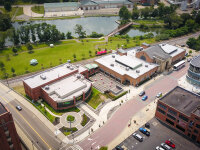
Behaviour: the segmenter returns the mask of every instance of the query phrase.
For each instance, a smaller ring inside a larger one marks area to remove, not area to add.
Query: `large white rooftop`
[[[73,99],[74,96],[77,97],[81,96],[83,93],[84,92],[86,93],[90,88],[91,87],[91,83],[88,80],[84,79],[84,76],[79,74],[75,74],[71,76],[69,76],[46,86],[42,88],[54,101],[61,102],[65,102]]]
[[[107,55],[95,60],[97,62],[102,65],[103,65],[108,68],[116,72],[121,75],[128,75],[131,77],[136,79],[137,78],[145,73],[158,66],[158,65],[146,62],[142,60],[132,56],[133,55],[129,55],[125,56],[126,55],[121,56],[116,54],[109,54],[111,55]]]
[[[159,44],[160,46],[163,50],[163,51],[173,57],[184,51],[186,51],[182,48],[180,48],[172,45],[166,44]]]
[[[76,73],[80,73],[88,69],[84,68],[86,67],[76,65],[76,66],[72,64],[67,63],[62,65],[61,65],[44,71],[35,75],[29,77],[24,80],[25,83],[32,88],[34,88],[40,86],[49,82],[63,76],[73,72]]]

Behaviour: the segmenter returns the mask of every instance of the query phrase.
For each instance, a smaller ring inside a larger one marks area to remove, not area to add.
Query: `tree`
[[[2,72],[5,68],[4,69],[5,66],[3,62],[1,60],[0,63],[0,68]]]
[[[11,8],[11,3],[8,1],[4,3],[4,6],[5,10],[9,12],[10,10],[11,12],[12,6]]]
[[[12,24],[10,16],[7,14],[1,14],[0,12],[0,31],[6,31],[6,30],[11,28],[12,26]]]
[[[192,48],[193,49],[197,43],[197,40],[194,38],[189,38],[187,42],[185,43],[190,47],[188,48]]]
[[[71,32],[67,32],[66,35],[67,39],[72,39],[73,37],[72,38],[72,33]]]
[[[27,42],[26,47],[29,52],[29,53],[33,53],[32,49],[33,51],[33,47],[29,42],[28,44]]]
[[[139,15],[139,10],[135,9],[133,9],[132,14],[132,19],[138,19]]]
[[[187,13],[184,13],[179,16],[181,17],[183,21],[183,25],[185,25],[186,21],[193,18],[192,17],[191,15]]]
[[[17,30],[13,30],[13,37],[12,35],[14,45],[16,45],[16,46],[20,43],[19,36],[19,30],[15,31]]]
[[[15,70],[12,66],[11,71],[14,77],[15,75]]]
[[[73,54],[74,61],[76,61],[76,54]]]
[[[131,13],[129,11],[126,6],[122,6],[120,9],[119,14],[120,19],[128,21],[131,17]]]
[[[196,25],[195,26],[195,21],[191,19],[187,20],[185,24],[187,27],[190,33],[191,32],[192,32],[194,28]]]
[[[15,56],[16,54],[17,56],[17,50],[14,46],[12,49],[12,50]]]
[[[181,26],[179,25],[181,25],[183,21],[181,17],[177,15],[173,14],[171,14],[167,15],[164,19],[164,22],[168,28],[172,29],[176,29],[177,28]]]
[[[91,53],[92,53],[90,49],[89,52],[90,58],[92,56]]]
[[[5,45],[5,39],[4,35],[0,33],[0,49],[3,49]]]
[[[150,13],[150,9],[147,7],[143,8],[145,9],[141,9],[141,16],[145,18],[145,20],[148,16],[149,18]]]
[[[85,38],[86,36],[86,31],[83,31],[83,27],[81,25],[77,24],[76,23],[75,29],[74,27],[75,33],[79,35],[79,38]]]

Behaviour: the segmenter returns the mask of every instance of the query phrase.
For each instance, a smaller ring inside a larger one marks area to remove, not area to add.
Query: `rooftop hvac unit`
[[[71,70],[75,69],[71,66],[70,69]]]
[[[41,73],[40,78],[43,80],[47,79],[46,78],[46,76],[42,74]]]
[[[81,75],[79,74],[77,74],[77,79],[80,79],[81,77]]]
[[[45,86],[45,90],[49,90],[49,86],[47,86],[49,85]]]
[[[66,67],[69,68],[70,68],[70,64],[67,64]]]
[[[126,71],[129,71],[129,67],[126,67]]]
[[[115,55],[112,55],[112,58],[115,58]]]
[[[136,73],[140,73],[140,70],[136,70]]]
[[[148,67],[147,63],[145,66],[146,67]]]
[[[162,46],[165,46],[167,44],[163,43]]]
[[[113,62],[112,64],[109,65],[113,67],[114,67],[114,66]]]
[[[79,68],[79,65],[76,65],[77,68]]]

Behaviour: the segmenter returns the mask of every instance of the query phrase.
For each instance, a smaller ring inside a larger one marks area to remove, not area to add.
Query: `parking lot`
[[[159,121],[155,118],[153,118],[153,119],[149,121],[150,125],[150,134],[152,134],[148,137],[140,132],[141,131],[136,131],[136,133],[138,133],[142,136],[144,137],[143,142],[140,142],[133,137],[132,135],[130,136],[121,143],[119,145],[125,149],[130,150],[155,150],[155,149],[158,145],[159,147],[161,143],[165,143],[165,141],[171,139],[172,141],[176,146],[176,150],[199,150],[200,148],[200,147],[196,145],[185,137],[166,126],[164,125]]]
[[[110,77],[109,77],[106,75],[102,73],[98,73],[94,75],[89,78],[93,83],[93,86],[99,90],[100,91],[104,93],[104,91],[107,91],[111,89],[116,87],[116,85],[117,85],[123,88],[123,85],[118,82]]]

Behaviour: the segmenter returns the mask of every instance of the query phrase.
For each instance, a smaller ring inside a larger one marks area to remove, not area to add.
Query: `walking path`
[[[34,6],[32,5],[25,5],[24,4],[23,9],[24,14],[30,17],[43,17],[44,15],[43,14],[39,14],[32,11],[31,8],[32,7]]]

